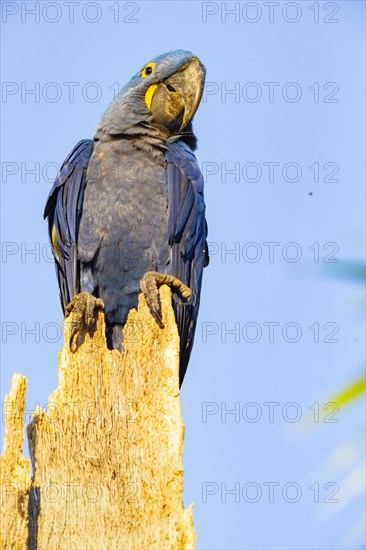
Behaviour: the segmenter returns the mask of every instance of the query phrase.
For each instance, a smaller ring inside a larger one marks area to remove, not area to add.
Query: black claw
[[[155,318],[160,328],[164,328],[164,324],[162,320],[162,317],[160,315],[156,315]]]
[[[68,317],[72,311],[72,318],[69,345],[72,352],[76,351],[84,341],[86,332],[93,336],[96,326],[97,310],[103,309],[104,305],[101,299],[97,298],[86,292],[82,292],[76,296],[72,302],[67,307],[65,313],[65,317]]]
[[[163,284],[169,285],[173,293],[177,295],[182,302],[182,305],[188,305],[191,301],[191,295],[186,298],[183,296],[183,292],[186,293],[191,290],[175,277],[167,274],[156,272],[146,272],[140,283],[140,287],[144,295],[147,304],[153,317],[154,317],[160,328],[165,328],[162,319],[161,302],[158,288]]]

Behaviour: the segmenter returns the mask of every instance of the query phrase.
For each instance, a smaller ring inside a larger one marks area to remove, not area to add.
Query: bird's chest
[[[129,243],[134,243],[139,247],[145,248],[157,243],[156,240],[166,239],[168,220],[168,201],[165,165],[153,158],[145,152],[136,149],[128,142],[114,142],[104,145],[97,143],[88,168],[87,177],[87,184],[84,198],[83,217],[93,216],[93,220],[90,226],[95,231],[102,231],[104,244],[114,245],[119,242],[122,247]]]

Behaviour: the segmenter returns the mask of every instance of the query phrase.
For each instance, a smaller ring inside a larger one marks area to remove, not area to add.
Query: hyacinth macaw
[[[173,303],[180,339],[180,381],[183,381],[192,348],[198,313],[203,269],[209,261],[206,239],[207,235],[202,177],[194,152],[197,141],[192,128],[192,119],[200,103],[205,77],[205,67],[190,51],[176,50],[157,57],[141,68],[109,106],[102,119],[93,140],[81,140],[63,163],[48,197],[44,215],[48,220],[50,238],[54,255],[62,305],[65,316],[74,311],[70,344],[72,350],[77,349],[83,327],[91,332],[95,324],[95,309],[104,308],[106,321],[106,336],[109,349],[123,350],[123,328],[130,310],[137,307],[138,295],[142,291],[151,312],[159,325],[163,327],[158,287],[167,283],[172,289]]]

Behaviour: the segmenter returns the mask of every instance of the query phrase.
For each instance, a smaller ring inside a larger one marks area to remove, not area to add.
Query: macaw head
[[[190,124],[201,100],[205,78],[205,67],[198,58],[188,51],[176,50],[161,55],[151,60],[142,67],[123,88],[117,98],[112,103],[104,115],[101,125],[104,131],[111,135],[127,133],[137,135],[139,127],[150,128],[157,130],[167,137],[178,134],[183,134],[190,130]]]

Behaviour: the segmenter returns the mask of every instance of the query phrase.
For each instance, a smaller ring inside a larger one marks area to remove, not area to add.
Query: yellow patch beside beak
[[[150,86],[145,94],[145,102],[148,108],[149,109],[150,109],[152,101],[153,96],[158,86],[157,84],[154,84]]]

